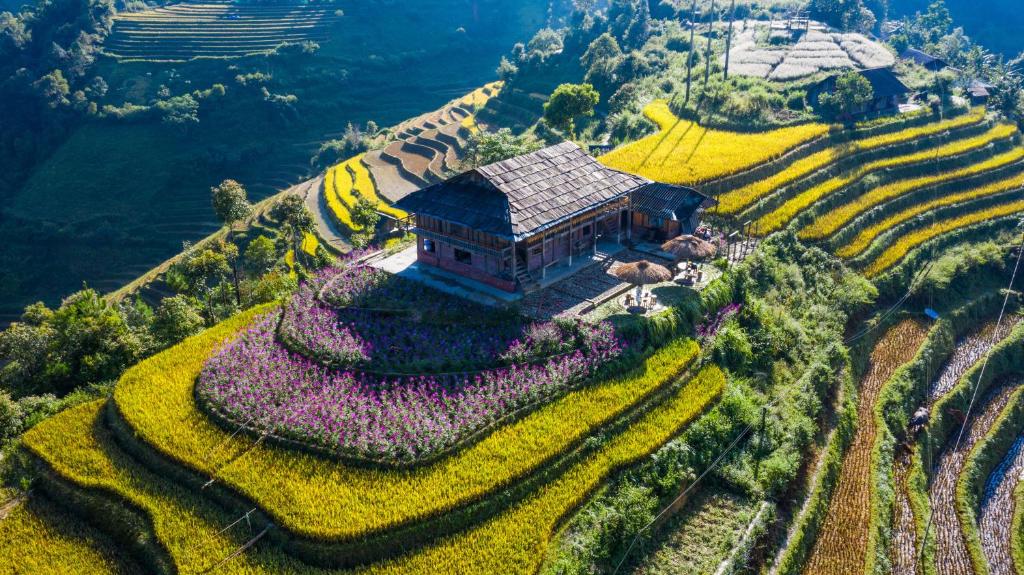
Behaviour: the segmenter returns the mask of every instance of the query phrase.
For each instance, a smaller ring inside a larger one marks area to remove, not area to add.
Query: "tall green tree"
[[[544,106],[544,119],[554,127],[566,131],[571,137],[575,137],[575,123],[577,118],[593,116],[595,108],[599,102],[600,96],[591,84],[562,84],[557,87],[548,101]]]
[[[252,211],[252,207],[248,200],[247,191],[238,181],[227,179],[217,186],[211,187],[211,196],[214,212],[220,221],[231,229],[239,222],[248,217]]]
[[[495,132],[489,132],[479,131],[470,136],[465,157],[464,167],[470,169],[504,160],[536,151],[542,147],[542,143],[535,138],[528,135],[516,135],[508,128],[503,128]]]
[[[835,88],[832,93],[822,94],[819,98],[820,110],[824,115],[839,119],[850,119],[854,113],[870,102],[874,97],[873,89],[869,81],[863,76],[855,72],[851,72],[841,76],[837,79]]]
[[[235,226],[252,214],[252,206],[249,202],[245,188],[238,181],[227,179],[217,186],[211,188],[212,204],[217,217],[228,227],[228,240],[232,242]],[[236,297],[236,304],[241,305],[240,272],[238,265],[238,257],[234,259],[232,270]]]

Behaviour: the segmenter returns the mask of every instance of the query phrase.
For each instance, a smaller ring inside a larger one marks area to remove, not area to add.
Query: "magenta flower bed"
[[[526,363],[467,374],[431,375],[382,378],[355,371],[332,369],[285,348],[274,338],[278,314],[265,315],[233,341],[222,347],[205,365],[196,387],[203,404],[234,423],[245,423],[258,430],[351,457],[380,462],[408,463],[444,452],[493,423],[521,409],[541,403],[590,377],[599,366],[621,354],[620,343],[608,327],[594,330],[596,336],[587,339],[587,347],[533,364]],[[355,357],[369,353],[363,340],[350,333],[340,336],[330,347]],[[508,358],[516,358],[522,345],[511,347]],[[320,311],[310,311],[310,321],[319,321]]]
[[[478,370],[529,362],[591,346],[592,340],[615,338],[610,325],[567,321],[526,324],[518,316],[502,315],[499,322],[480,324],[473,319],[496,316],[496,310],[467,309],[462,301],[445,301],[449,296],[418,285],[416,297],[433,303],[415,308],[425,320],[407,314],[378,311],[396,309],[391,297],[412,292],[407,281],[376,271],[368,272],[358,267],[331,272],[302,287],[285,307],[278,334],[285,347],[331,366],[397,374]],[[363,303],[365,307],[336,309],[318,299],[315,287],[334,280],[323,297],[334,302]],[[423,312],[427,307],[440,305],[445,312]],[[366,301],[368,290],[375,294],[373,301]],[[356,295],[342,295],[342,286]]]

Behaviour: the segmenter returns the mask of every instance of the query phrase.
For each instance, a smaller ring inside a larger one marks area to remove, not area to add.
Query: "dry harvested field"
[[[737,35],[730,53],[730,73],[779,81],[792,81],[809,77],[818,73],[839,70],[864,69],[891,66],[895,61],[894,55],[884,46],[858,33],[844,33],[813,29],[783,46],[768,44],[769,30],[767,22],[751,22],[746,25],[740,22],[733,24],[738,28]],[[720,58],[724,63],[724,55]]]
[[[934,403],[954,388],[966,372],[981,359],[994,345],[1003,340],[1022,319],[1018,314],[1005,319],[996,332],[996,321],[989,321],[960,340],[955,349],[929,388],[929,396],[925,407],[930,409]],[[918,568],[919,545],[914,513],[910,500],[907,482],[911,463],[909,453],[904,451],[894,460],[895,495],[895,513],[893,529],[893,573],[897,575],[916,575]]]
[[[883,387],[899,366],[913,358],[927,333],[924,326],[913,320],[907,319],[890,328],[876,345],[871,355],[870,364],[859,389],[858,406],[858,426],[852,443],[844,457],[840,480],[830,500],[828,514],[805,569],[805,575],[840,575],[863,572],[865,565],[869,531],[869,518],[871,510],[872,454],[878,429],[875,417],[875,402]]]
[[[957,510],[957,482],[966,460],[975,444],[985,437],[989,430],[1008,403],[1017,387],[1003,386],[990,393],[987,397],[979,399],[975,412],[968,424],[961,441],[957,444],[959,434],[954,434],[949,444],[939,459],[937,471],[930,490],[930,499],[933,517],[933,529],[935,536],[935,566],[941,566],[943,575],[973,575],[974,571]]]
[[[1016,575],[1012,557],[1012,521],[1015,510],[1014,492],[1024,476],[1024,436],[1020,436],[1015,442],[987,482],[978,527],[982,547],[988,566],[990,575]]]

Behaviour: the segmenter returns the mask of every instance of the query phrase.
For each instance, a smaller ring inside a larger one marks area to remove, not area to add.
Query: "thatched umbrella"
[[[713,244],[707,241],[692,235],[681,235],[662,244],[661,249],[673,255],[677,263],[686,260],[703,260],[715,256],[717,252],[717,247]]]
[[[637,299],[640,299],[644,285],[660,283],[669,281],[673,278],[673,274],[665,267],[645,260],[635,262],[622,264],[615,269],[613,273],[618,279],[637,286]]]

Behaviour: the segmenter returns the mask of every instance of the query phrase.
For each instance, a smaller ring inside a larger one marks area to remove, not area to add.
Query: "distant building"
[[[902,59],[912,61],[930,71],[937,72],[949,67],[948,63],[942,59],[914,48],[907,48],[901,55]]]
[[[634,238],[660,241],[696,230],[701,211],[717,202],[691,188],[662,184],[604,166],[573,143],[565,142],[528,154],[471,170],[408,195],[395,205],[414,215],[418,263],[439,267],[513,293],[538,282],[552,265],[572,264],[574,258],[591,258],[597,253],[599,242],[620,243]]]
[[[853,110],[852,115],[857,116],[894,113],[899,112],[899,105],[905,101],[910,91],[890,68],[877,68],[854,72],[868,80],[873,90],[873,100],[858,110]],[[835,74],[812,86],[808,93],[811,102],[817,103],[821,95],[834,93],[837,81],[843,74]]]
[[[978,79],[974,79],[967,86],[966,91],[973,105],[980,105],[987,104],[989,99],[993,94],[996,89],[996,86]]]

